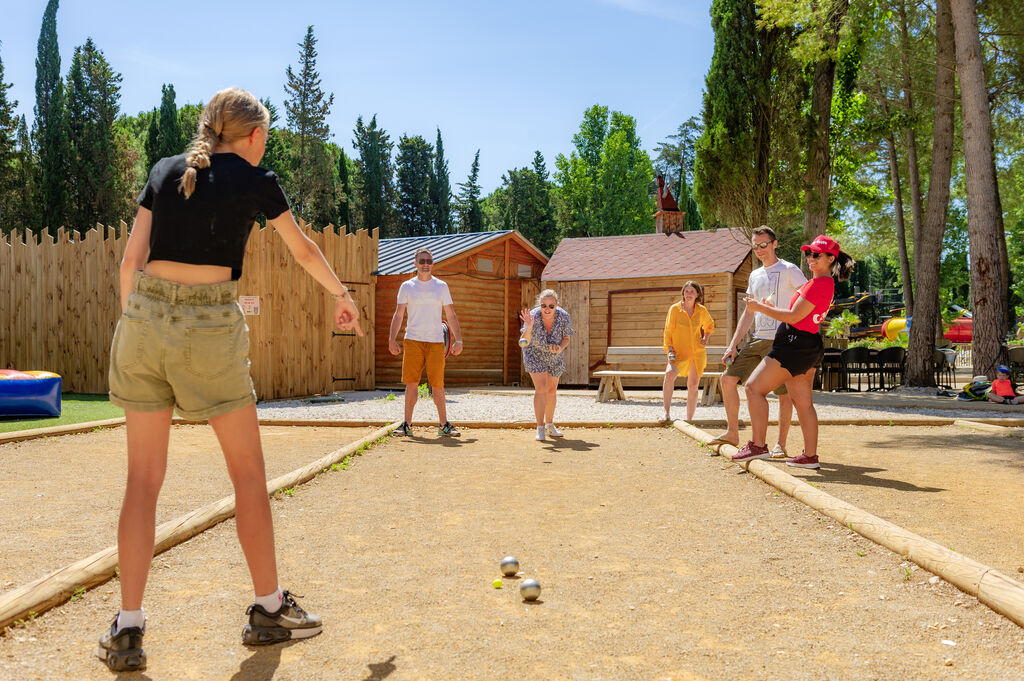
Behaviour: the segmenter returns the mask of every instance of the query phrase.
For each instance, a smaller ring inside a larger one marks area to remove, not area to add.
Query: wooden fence
[[[303,223],[303,230],[317,243],[342,281],[349,286],[360,309],[365,337],[332,332],[333,300],[291,257],[285,244],[272,228],[254,228],[247,245],[243,275],[239,283],[239,295],[258,297],[258,314],[245,317],[250,328],[252,372],[259,399],[329,393],[335,390],[371,389],[374,385],[374,296],[371,273],[377,268],[377,231],[338,235],[331,230],[316,233]],[[45,235],[40,242],[22,237],[0,236],[0,367],[50,370],[62,375],[64,390],[85,393],[106,393],[110,343],[120,312],[118,269],[127,241],[127,226],[106,230],[100,225],[84,234],[60,229],[55,237]]]

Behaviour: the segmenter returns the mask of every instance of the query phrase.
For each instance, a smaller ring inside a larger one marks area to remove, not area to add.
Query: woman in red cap
[[[796,291],[786,307],[773,307],[768,299],[759,301],[749,297],[745,300],[748,310],[762,313],[781,322],[776,333],[772,349],[752,374],[745,387],[753,439],[731,458],[736,462],[771,458],[766,442],[769,410],[766,394],[784,382],[796,409],[804,440],[804,452],[799,456],[786,459],[787,466],[816,469],[820,467],[817,454],[818,422],[812,399],[812,392],[815,369],[823,357],[823,345],[818,328],[831,307],[835,285],[834,277],[845,281],[852,271],[854,260],[842,251],[835,239],[822,235],[815,238],[812,243],[801,247],[806,254],[812,278]]]

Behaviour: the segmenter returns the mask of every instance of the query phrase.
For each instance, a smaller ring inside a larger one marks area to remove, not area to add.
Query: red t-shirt
[[[997,379],[992,381],[991,389],[999,396],[1012,398],[1016,396],[1011,381],[1008,379]]]
[[[835,286],[834,279],[830,276],[814,277],[801,286],[793,295],[789,304],[791,310],[801,296],[813,303],[814,307],[811,314],[796,322],[791,322],[789,326],[806,332],[817,333],[821,322],[825,317],[832,304]]]

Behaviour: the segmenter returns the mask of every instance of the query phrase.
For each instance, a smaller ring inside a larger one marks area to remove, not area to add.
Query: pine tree
[[[176,95],[173,84],[164,84],[162,88],[162,93],[158,125],[159,131],[158,158],[173,156],[183,153],[185,149],[185,143],[179,122],[176,101]]]
[[[444,149],[440,130],[438,127],[434,155],[433,171],[431,175],[430,197],[433,208],[433,234],[448,234],[451,230],[451,191],[448,164],[444,156]]]
[[[36,164],[33,152],[31,138],[25,116],[21,115],[18,123],[16,136],[17,140],[17,148],[12,173],[12,183],[16,190],[16,194],[12,201],[12,212],[8,217],[12,226],[25,230],[38,223],[38,212],[33,199],[35,195],[35,184],[37,173]]]
[[[11,221],[17,208],[18,188],[16,184],[15,169],[17,161],[17,138],[19,119],[13,112],[19,102],[8,100],[7,91],[14,83],[4,83],[4,69],[2,59],[0,59],[0,233],[10,232],[14,225]]]
[[[70,171],[68,176],[69,194],[69,219],[72,226],[80,231],[86,231],[98,222],[105,225],[115,224],[120,217],[118,206],[120,197],[128,191],[116,170],[120,166],[119,149],[115,141],[114,125],[118,115],[121,76],[111,69],[104,56],[89,38],[84,45],[76,48],[67,81],[68,118],[71,140]]]
[[[60,59],[56,25],[56,18],[59,0],[48,0],[44,15],[37,47],[34,120],[33,130],[38,156],[37,204],[40,213],[36,228],[55,230],[66,222],[67,196],[65,181],[68,173],[67,162],[69,147],[69,140],[63,83],[60,71]]]
[[[530,240],[546,253],[552,254],[558,242],[557,226],[552,205],[551,196],[552,189],[544,157],[538,149],[534,157],[533,168],[536,184],[533,190],[533,202],[536,213],[536,221],[534,227],[534,237]]]
[[[363,219],[362,226],[368,231],[380,229],[382,239],[399,235],[400,227],[394,217],[392,206],[393,187],[392,144],[386,131],[378,127],[375,114],[368,125],[364,125],[362,116],[358,116],[354,135],[353,146],[360,155],[356,162],[361,176],[361,182],[358,191]]]
[[[324,93],[316,63],[317,53],[313,26],[308,26],[304,40],[300,44],[299,69],[297,74],[289,65],[286,70],[287,81],[284,88],[287,95],[285,105],[287,125],[293,136],[293,159],[290,191],[294,210],[308,220],[335,212],[333,169],[325,147],[330,135],[327,120],[335,95]]]
[[[483,217],[480,202],[481,188],[479,184],[479,162],[480,150],[478,149],[475,155],[467,181],[458,185],[460,190],[458,199],[460,218],[459,233],[469,233],[483,231]]]
[[[403,226],[404,236],[425,236],[434,232],[433,205],[430,194],[432,182],[433,148],[419,135],[411,137],[403,135],[399,140],[396,167],[398,198],[398,212]]]

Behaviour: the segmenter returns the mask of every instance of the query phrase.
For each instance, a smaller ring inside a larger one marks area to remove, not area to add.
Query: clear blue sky
[[[531,164],[534,150],[541,150],[552,173],[557,153],[569,153],[584,110],[596,102],[635,116],[644,148],[651,150],[690,117],[699,114],[704,79],[714,47],[707,0],[523,0],[505,3],[472,1],[432,2],[398,0],[381,3],[313,0],[179,3],[63,0],[57,18],[62,74],[66,75],[74,49],[90,36],[122,77],[121,110],[132,115],[158,106],[162,83],[173,83],[180,104],[202,102],[221,87],[238,86],[270,99],[283,111],[285,68],[298,65],[299,45],[309,24],[314,26],[323,89],[336,95],[329,121],[334,141],[352,155],[352,132],[358,114],[368,120],[374,113],[395,142],[401,134],[422,135],[432,143],[440,126],[453,184],[465,181],[475,150],[481,149],[481,182],[486,193],[494,189],[507,169]],[[31,122],[34,103],[35,57],[45,0],[5,1],[0,49],[10,96]]]

